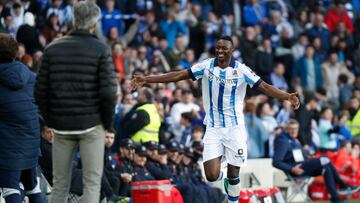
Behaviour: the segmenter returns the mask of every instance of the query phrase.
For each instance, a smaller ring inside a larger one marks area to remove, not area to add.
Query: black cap
[[[143,145],[137,145],[135,148],[135,153],[139,155],[140,156],[146,156],[147,154],[146,147]]]
[[[134,148],[134,142],[129,138],[124,138],[126,139],[122,139],[120,142],[120,147],[127,148]]]
[[[179,144],[178,147],[179,150],[177,151],[181,154],[183,154],[185,151],[185,146],[183,144]]]
[[[158,154],[165,154],[167,151],[166,146],[162,144],[160,144],[158,148]]]
[[[166,145],[168,146],[166,146],[169,151],[174,152],[175,152],[179,150],[178,147],[178,143],[175,141],[171,141]]]
[[[147,149],[152,150],[158,149],[158,143],[154,141],[151,141],[144,143],[144,145]]]
[[[185,147],[185,154],[184,152],[185,156],[193,158],[194,156],[194,150],[191,148],[187,147],[186,149]]]
[[[192,147],[193,149],[198,150],[203,150],[203,143],[200,141],[195,141],[194,143],[193,141]]]

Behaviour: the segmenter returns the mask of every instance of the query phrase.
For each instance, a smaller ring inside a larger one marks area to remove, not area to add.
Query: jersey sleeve
[[[190,76],[194,81],[202,78],[204,74],[205,66],[206,63],[204,62],[199,62],[201,63],[197,63],[190,68],[188,70]]]
[[[243,73],[245,81],[250,87],[252,87],[256,84],[260,83],[262,81],[259,76],[248,67],[246,65],[242,65],[242,68],[241,69]]]

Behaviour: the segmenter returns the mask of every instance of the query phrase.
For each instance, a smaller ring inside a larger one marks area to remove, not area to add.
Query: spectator
[[[314,94],[310,94],[305,97],[305,100],[303,104],[301,104],[299,110],[295,112],[295,118],[298,122],[300,127],[299,128],[298,139],[303,147],[308,150],[309,148],[312,144],[312,131],[311,133],[312,125],[311,127],[312,120],[315,116],[314,110],[315,111],[318,109],[319,105],[318,101]]]
[[[314,47],[310,46],[309,45],[306,49],[305,55],[296,62],[293,69],[292,75],[295,80],[297,84],[301,84],[302,87],[307,91],[313,92],[320,88],[322,88],[323,82],[323,78],[320,67],[320,63],[318,58],[314,56],[315,52]]]
[[[254,69],[257,74],[262,78],[262,80],[268,83],[272,84],[271,82],[270,75],[273,70],[273,58],[271,44],[271,40],[269,39],[263,39],[261,44],[262,45],[258,47],[255,58],[255,65]]]
[[[262,122],[255,113],[256,111],[256,107],[254,103],[250,102],[246,102],[245,109],[244,108],[245,116],[245,123],[248,134],[248,157],[251,158],[261,158],[265,157],[265,143],[269,138],[269,134],[266,130]]]
[[[88,1],[78,3],[74,10],[74,24],[75,30],[66,37],[60,39],[52,45],[46,48],[40,72],[37,79],[35,95],[46,124],[55,130],[53,150],[54,182],[52,193],[52,203],[66,202],[70,178],[71,160],[76,145],[79,144],[84,177],[83,202],[99,202],[101,177],[103,170],[103,162],[105,131],[111,128],[116,96],[115,74],[110,52],[105,45],[93,36],[100,13],[99,7]],[[84,74],[88,76],[88,80],[83,80]],[[86,63],[79,65],[79,60]]]
[[[330,37],[330,33],[325,23],[324,22],[324,16],[320,13],[316,13],[314,19],[314,23],[311,24],[309,29],[307,29],[306,33],[309,37],[310,41],[314,40],[317,37],[319,37],[321,41],[322,46],[322,50],[326,51],[329,49]]]
[[[280,11],[273,10],[270,14],[270,22],[262,26],[262,35],[267,38],[270,38],[272,42],[272,47],[275,47],[279,45],[282,38],[289,39],[290,39],[294,36],[294,32],[292,26],[286,19],[282,19]]]
[[[41,197],[40,184],[37,179],[36,170],[38,159],[40,143],[40,129],[37,105],[36,107],[33,94],[35,81],[35,75],[26,66],[19,62],[14,61],[17,55],[18,45],[14,38],[7,34],[0,34],[0,97],[2,98],[0,104],[1,111],[0,130],[0,153],[2,155],[0,159],[0,188],[2,188],[2,194],[6,201],[19,203],[23,201],[19,182],[23,183],[25,192],[31,192],[28,196],[31,202],[39,203],[43,202]]]
[[[276,119],[278,123],[282,128],[287,120],[288,121],[291,117],[293,113],[291,107],[291,103],[287,101],[283,101],[282,103],[282,107],[278,113],[276,117]]]
[[[171,49],[170,45],[165,51],[164,54],[169,65],[171,69],[175,69],[181,60],[182,53],[184,50],[184,36],[182,35],[178,35],[177,37],[176,35],[175,43]]]
[[[337,146],[335,134],[332,134],[331,131],[333,127],[332,125],[333,113],[331,109],[327,107],[326,107],[322,109],[320,113],[321,117],[320,116],[318,131],[319,129],[320,142],[319,149],[322,151],[335,151]]]
[[[186,112],[181,114],[180,124],[183,128],[183,130],[182,135],[180,140],[180,144],[182,144],[186,147],[188,147],[191,145],[192,133],[192,128],[191,124],[192,114],[191,112]]]
[[[271,84],[275,87],[279,88],[279,89],[287,91],[289,89],[288,86],[288,85],[284,76],[285,70],[284,64],[280,63],[276,63],[274,67],[274,71],[270,74]]]
[[[10,11],[13,21],[13,26],[16,31],[17,31],[20,26],[24,23],[24,9],[20,3],[18,2],[14,2]]]
[[[255,60],[258,44],[256,37],[257,39],[257,34],[254,28],[255,27],[250,26],[245,29],[245,33],[241,39],[240,38],[240,43],[242,56],[243,62],[249,67],[254,68],[255,64]]]
[[[303,151],[302,147],[297,139],[299,125],[297,121],[290,119],[286,125],[286,129],[285,134],[281,135],[276,138],[275,145],[275,152],[273,160],[273,166],[277,168],[294,177],[299,176],[316,176],[323,175],[325,180],[326,187],[331,195],[331,202],[338,203],[344,202],[339,199],[339,194],[352,194],[360,189],[360,187],[352,187],[344,183],[340,178],[334,166],[330,161],[328,157],[312,158],[308,158],[308,157],[305,151]],[[341,187],[338,191],[336,188],[337,184]]]
[[[44,29],[42,34],[45,39],[47,44],[48,44],[54,40],[54,39],[59,37],[62,36],[62,29],[59,23],[58,17],[55,13],[51,13],[49,17],[46,25]]]
[[[181,115],[182,113],[196,111],[196,112],[200,110],[200,107],[196,104],[194,103],[194,99],[193,94],[191,90],[182,90],[182,96],[181,101],[173,105],[173,106],[170,113],[173,123],[172,130],[175,137],[174,137],[176,141],[180,141],[181,139],[182,134],[183,130],[180,125]]]
[[[169,9],[167,12],[167,16],[166,19],[161,20],[160,23],[160,27],[162,31],[165,35],[168,43],[169,48],[171,48],[174,46],[176,37],[180,34],[183,35],[187,35],[188,33],[188,31],[183,21],[177,21],[175,18],[175,13],[173,9]]]
[[[17,32],[16,37],[17,41],[23,44],[24,44],[28,54],[33,55],[37,50],[41,50],[43,49],[41,43],[40,45],[39,37],[39,33],[35,27],[35,22],[34,15],[29,12],[26,12],[24,16],[24,24],[20,26]]]
[[[302,9],[300,9],[297,13],[297,15],[291,23],[292,23],[294,31],[294,38],[297,39],[301,38],[302,33],[305,33],[306,29],[308,26],[308,12],[306,10]]]
[[[123,125],[125,130],[126,134],[130,136],[134,142],[139,143],[143,143],[151,141],[159,142],[159,132],[161,123],[161,119],[155,104],[154,103],[154,93],[150,88],[144,87],[138,91],[138,95],[137,100],[138,100],[138,104],[134,106],[130,112],[125,116]]]
[[[257,107],[256,114],[263,124],[268,135],[268,137],[266,149],[266,156],[268,157],[272,157],[274,152],[273,153],[274,147],[273,149],[274,144],[274,140],[276,135],[279,134],[278,124],[274,116],[274,113],[269,103],[265,102],[257,105]]]
[[[4,22],[4,26],[0,29],[1,33],[7,33],[14,37],[16,36],[16,30],[14,25],[13,18],[11,15],[7,15],[6,17],[5,15]]]
[[[259,2],[259,0],[251,0],[244,6],[243,11],[243,22],[245,26],[252,26],[261,24],[267,21],[267,15],[266,8],[262,1]]]
[[[118,74],[119,72],[122,81],[123,80],[124,80],[127,74],[125,72],[124,61],[123,46],[119,43],[114,43],[112,46],[112,58],[114,62],[115,68]]]
[[[331,100],[333,100],[338,101],[339,97],[339,89],[337,80],[341,74],[346,75],[348,79],[348,83],[346,84],[351,84],[354,82],[355,78],[353,74],[348,70],[344,63],[340,63],[338,59],[338,56],[336,52],[331,52],[329,55],[329,59],[324,63],[321,66],[324,78],[324,86],[327,91],[327,97]]]
[[[348,15],[345,8],[346,0],[336,0],[335,3],[335,7],[331,9],[329,9],[325,17],[325,22],[330,32],[332,32],[335,30],[336,26],[339,22],[344,22],[348,31],[348,32],[352,33],[354,32],[354,28],[352,22],[352,21]]]
[[[102,15],[101,19],[102,25],[102,34],[105,36],[109,36],[109,32],[112,27],[116,27],[119,34],[122,35],[124,34],[125,29],[123,20],[121,12],[117,9],[114,8],[115,4],[115,1],[113,0],[106,0],[106,8],[102,10]]]
[[[179,62],[179,65],[185,69],[189,69],[194,63],[195,61],[195,54],[193,49],[190,48],[185,50],[185,55],[183,59]]]
[[[353,86],[348,82],[348,78],[347,75],[341,74],[340,74],[338,78],[339,97],[340,106],[343,106],[345,104],[351,99]]]
[[[300,35],[296,44],[292,46],[292,52],[294,60],[296,61],[302,57],[303,55],[304,57],[306,47],[309,43],[307,34],[304,33],[300,34]]]
[[[60,26],[64,26],[66,22],[65,14],[65,10],[66,9],[62,8],[63,0],[51,0],[52,4],[50,8],[48,9],[47,10],[46,17],[48,21],[50,19],[52,14],[54,14],[58,17],[59,25]]]

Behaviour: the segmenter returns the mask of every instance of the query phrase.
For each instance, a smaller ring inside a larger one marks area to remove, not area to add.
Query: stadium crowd
[[[102,197],[115,201],[131,196],[130,183],[134,181],[170,179],[182,194],[185,202],[221,202],[224,196],[219,190],[208,186],[202,175],[198,164],[201,159],[202,143],[205,127],[202,121],[205,115],[198,82],[186,81],[167,84],[153,84],[136,90],[132,89],[131,80],[135,74],[149,75],[187,69],[197,62],[214,56],[214,43],[219,36],[231,36],[235,47],[233,58],[247,65],[266,82],[282,90],[298,92],[301,102],[300,109],[293,111],[289,102],[272,99],[255,89],[248,89],[244,109],[244,116],[248,134],[248,158],[272,158],[275,153],[274,140],[284,133],[285,124],[291,118],[297,119],[299,126],[298,142],[308,154],[328,154],[346,183],[354,185],[360,184],[360,166],[359,157],[360,133],[360,0],[229,0],[90,0],[97,3],[101,9],[101,15],[95,31],[96,35],[111,51],[117,83],[115,114],[111,129],[106,133],[104,172],[101,185]],[[12,35],[19,44],[17,59],[37,74],[41,66],[45,47],[72,31],[73,9],[79,0],[0,0],[0,32]],[[45,177],[52,184],[51,144],[54,131],[42,123],[41,157],[39,162]],[[80,155],[74,155],[71,193],[82,196],[81,174]]]

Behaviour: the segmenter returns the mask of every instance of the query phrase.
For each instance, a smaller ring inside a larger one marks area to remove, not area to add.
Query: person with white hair
[[[37,78],[35,94],[39,108],[47,126],[54,129],[53,156],[53,178],[52,203],[62,203],[67,202],[71,176],[71,165],[75,151],[79,145],[83,176],[83,191],[82,202],[91,203],[99,203],[100,196],[101,177],[103,173],[104,151],[104,146],[106,130],[111,129],[116,99],[116,90],[115,71],[109,48],[93,35],[100,16],[100,8],[94,3],[87,1],[82,1],[74,6],[74,30],[67,35],[50,43],[45,49],[41,67]]]

